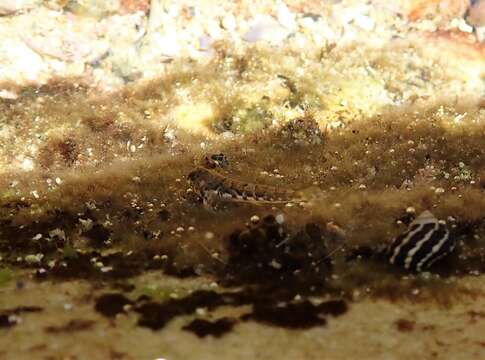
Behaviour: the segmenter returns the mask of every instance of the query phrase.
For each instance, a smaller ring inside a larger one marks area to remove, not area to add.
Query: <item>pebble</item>
[[[36,272],[36,275],[40,277],[42,277],[47,274],[47,270],[43,268],[39,268]]]
[[[278,214],[275,218],[276,222],[281,225],[282,224],[285,222],[285,218],[283,214]]]
[[[207,309],[205,308],[197,308],[196,310],[196,314],[200,316],[204,316],[207,315]]]
[[[18,98],[18,94],[14,92],[10,91],[3,89],[5,90],[0,90],[0,98],[11,100],[14,100]]]
[[[198,40],[198,50],[201,51],[206,51],[210,50],[214,42],[214,39],[208,36],[200,36]]]
[[[473,27],[468,24],[462,19],[461,20],[458,25],[458,29],[462,32],[468,33],[472,33],[473,31]]]
[[[357,26],[366,31],[372,31],[375,25],[375,21],[370,17],[365,15],[361,15],[359,14],[354,17],[354,21]]]
[[[171,58],[178,56],[180,54],[181,50],[179,43],[177,40],[176,34],[168,34],[162,35],[158,33],[154,33],[152,36],[152,40],[154,45],[162,56],[165,56]]]
[[[274,259],[273,259],[270,264],[270,266],[274,268],[275,269],[281,269],[282,267],[282,265]]]
[[[230,14],[228,14],[223,18],[221,22],[221,26],[225,29],[229,31],[234,31],[236,28],[237,24],[234,15]]]
[[[258,223],[260,220],[260,219],[257,215],[253,215],[250,219],[250,221],[254,224]]]
[[[285,28],[280,25],[273,19],[269,17],[265,17],[253,23],[249,30],[243,35],[243,40],[250,43],[254,43],[260,41],[266,41],[275,44],[281,43],[288,36],[288,32]]]
[[[40,254],[41,253],[37,254],[30,254],[26,256],[25,256],[24,260],[29,264],[36,264],[40,263],[42,259],[44,256],[44,254]]]
[[[16,1],[8,0],[7,1],[3,0],[5,1],[0,1],[0,15],[8,15],[21,10],[23,9],[27,9],[35,5],[36,1],[34,0],[14,0]]]
[[[210,232],[206,232],[204,235],[204,238],[208,240],[210,240],[214,238],[214,233],[209,231]]]
[[[277,12],[277,17],[278,21],[282,26],[291,31],[294,31],[297,27],[296,21],[295,20],[295,16],[288,8],[285,3],[281,3],[278,5]]]

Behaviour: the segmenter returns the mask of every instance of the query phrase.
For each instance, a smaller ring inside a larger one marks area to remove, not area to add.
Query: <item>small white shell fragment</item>
[[[270,266],[274,268],[275,269],[281,269],[282,267],[282,266],[279,262],[274,259],[273,259],[270,264]]]
[[[34,169],[34,164],[32,160],[27,158],[25,158],[21,163],[20,167],[25,171],[30,171]]]
[[[407,207],[406,209],[406,213],[411,214],[412,214],[416,213],[416,209],[415,208],[410,206],[411,207]]]
[[[66,236],[64,230],[57,228],[50,231],[49,232],[49,237],[52,238],[57,237],[63,240],[66,240]]]
[[[199,307],[201,308],[197,308],[196,310],[196,314],[200,316],[205,316],[207,313],[207,309],[205,308]]]
[[[278,214],[275,218],[276,222],[281,225],[282,224],[285,222],[285,218],[284,214],[280,214],[282,213]]]
[[[250,219],[250,221],[254,224],[258,223],[260,219],[257,215],[253,215]]]
[[[235,17],[231,14],[228,14],[222,19],[221,24],[223,28],[229,31],[234,31],[237,25]]]
[[[79,218],[79,221],[83,230],[85,231],[89,231],[93,226],[93,221],[89,218],[85,220],[86,219]]]
[[[364,15],[358,14],[354,17],[354,21],[357,26],[366,31],[370,31],[374,28],[375,24],[375,22],[371,17]]]

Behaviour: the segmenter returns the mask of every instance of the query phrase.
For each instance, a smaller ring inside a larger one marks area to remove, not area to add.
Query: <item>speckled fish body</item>
[[[425,211],[411,223],[406,231],[394,239],[388,250],[390,263],[408,270],[420,272],[428,268],[436,262],[450,253],[454,250],[456,244],[455,240],[451,235],[446,225],[434,217],[429,211]]]
[[[202,167],[199,167],[188,175],[189,180],[191,181],[196,191],[200,193],[204,199],[212,195],[216,196],[219,200],[228,201],[238,201],[259,203],[268,202],[274,203],[277,202],[287,202],[294,201],[295,196],[295,192],[281,189],[274,187],[248,183],[231,179],[216,172]]]

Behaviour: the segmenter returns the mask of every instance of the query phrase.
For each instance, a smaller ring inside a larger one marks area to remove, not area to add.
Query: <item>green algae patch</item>
[[[160,301],[164,301],[168,300],[172,298],[177,298],[182,297],[188,293],[184,290],[178,287],[164,286],[159,284],[153,283],[148,283],[150,284],[140,285],[134,292],[137,298],[140,296],[146,296],[152,299]]]
[[[0,268],[0,287],[2,287],[6,285],[11,281],[13,280],[14,276],[14,274],[12,270],[8,268]]]

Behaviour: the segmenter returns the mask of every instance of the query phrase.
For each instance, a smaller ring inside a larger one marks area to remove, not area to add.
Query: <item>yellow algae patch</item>
[[[177,107],[174,112],[177,125],[187,131],[196,134],[208,136],[214,136],[214,133],[211,128],[211,124],[212,124],[217,115],[214,108],[211,104],[204,102],[193,104],[184,104]]]
[[[238,92],[246,105],[251,105],[260,103],[262,100],[267,99],[271,102],[275,104],[281,104],[290,96],[290,92],[287,88],[282,85],[282,81],[278,79],[270,79],[263,82],[257,82],[253,81],[245,84],[238,84],[239,87]]]
[[[323,105],[321,110],[315,111],[315,117],[320,126],[340,127],[358,118],[375,116],[385,106],[391,103],[390,99],[383,83],[372,78],[365,78],[363,77],[351,80],[344,79],[334,81],[330,90],[322,99]]]

